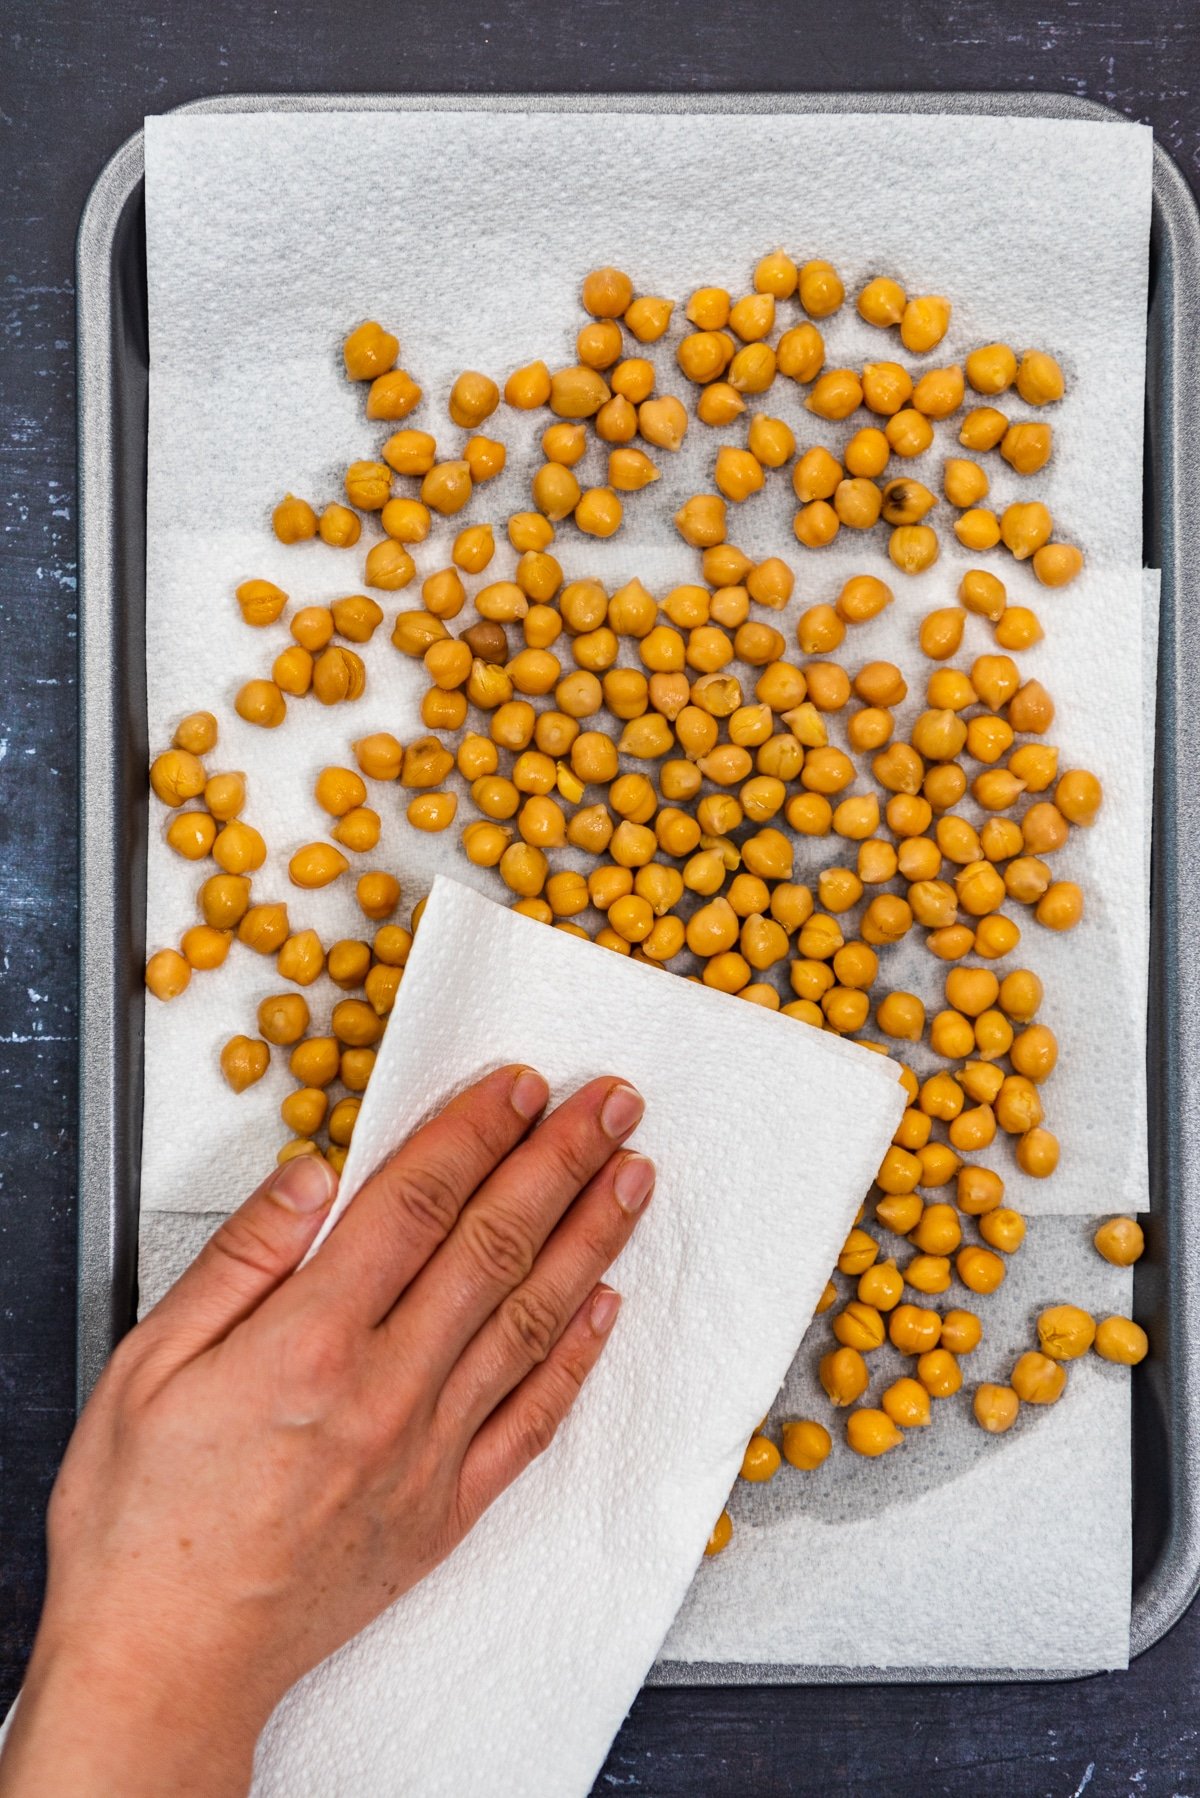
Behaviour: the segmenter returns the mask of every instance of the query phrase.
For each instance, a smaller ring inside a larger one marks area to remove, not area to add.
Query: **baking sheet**
[[[1001,500],[1037,489],[1091,556],[1086,576],[1063,595],[1046,595],[1006,559],[999,565],[1015,601],[1033,597],[1049,623],[1048,643],[1020,662],[1059,698],[1063,761],[1087,763],[1105,777],[1109,800],[1101,825],[1071,853],[1140,866],[1145,823],[1139,758],[1113,745],[1112,717],[1138,718],[1140,658],[1111,652],[1139,638],[1140,321],[1146,245],[1127,226],[1148,191],[1148,137],[1131,158],[1127,133],[1102,126],[1015,127],[1003,121],[509,119],[510,153],[479,116],[453,119],[238,120],[236,154],[214,160],[213,120],[150,121],[150,277],[154,319],[148,621],[151,741],[160,743],[177,713],[222,697],[270,661],[260,635],[244,629],[227,595],[240,577],[260,572],[313,600],[357,588],[346,557],[313,545],[290,555],[267,538],[265,515],[284,484],[322,500],[336,496],[339,465],[370,448],[335,358],[346,323],[375,312],[400,326],[406,362],[439,397],[464,363],[497,372],[555,345],[570,361],[578,274],[600,255],[630,262],[642,287],[684,294],[703,279],[739,285],[758,254],[782,239],[836,257],[850,286],[887,265],[916,287],[953,294],[956,323],[936,362],[994,334],[1052,345],[1073,381],[1048,481],[995,483]],[[1144,1004],[1144,894],[1110,894],[1083,872],[1093,906],[1083,929],[1063,944],[1033,928],[1029,960],[1047,975],[1049,1017],[1064,1047],[1049,1117],[1069,1152],[1047,1188],[1009,1189],[1026,1211],[1109,1208],[1145,1203],[1140,1004]],[[215,1050],[233,1028],[247,1028],[269,968],[238,955],[238,1021],[231,1016],[234,971],[194,986],[183,1005],[149,1010],[143,1208],[218,1209],[235,1201],[225,1170],[253,1145],[285,1084],[255,1088],[253,1114],[215,1080]],[[616,246],[591,194],[598,167],[639,166],[631,133],[651,132],[660,156],[667,126],[670,156],[753,169],[704,240],[722,244],[721,267],[702,261],[675,195],[635,185]],[[266,738],[233,720],[221,754],[253,770],[249,816],[284,853],[321,829],[298,775],[295,734]],[[371,688],[353,720],[306,711],[301,760],[346,759],[346,736],[382,726],[410,735],[419,682],[384,642],[369,657]],[[918,612],[947,601],[966,558],[952,545],[931,577],[898,586],[900,605],[846,646],[848,663],[888,654],[913,669]],[[632,508],[628,529],[604,550],[607,581],[638,571],[654,589],[694,576],[695,557],[681,545],[651,545]],[[819,556],[795,552],[802,605],[833,596],[849,572],[888,571],[878,536],[868,546],[846,535]],[[171,940],[190,913],[196,874],[151,848],[149,941]],[[571,243],[545,247],[546,221],[525,217],[523,170],[539,154],[562,172],[564,214],[577,224]],[[420,184],[396,180],[363,233],[344,183],[379,157],[382,132],[391,167],[421,169]],[[1051,315],[1038,265],[1056,237],[1062,291],[1122,295],[1103,322]],[[331,198],[321,217],[306,209],[304,257],[265,236],[280,191],[312,191],[316,178]],[[385,846],[418,894],[447,843],[429,846],[385,812]],[[1016,201],[1048,168],[1087,227],[1066,231]],[[693,431],[698,445],[654,492],[654,512],[707,482],[693,458],[740,434]],[[782,499],[772,531],[760,506],[737,515],[734,538],[754,551],[787,545],[791,503]],[[503,516],[536,458],[528,428],[506,491],[487,490],[468,516]],[[830,360],[882,353],[880,337],[850,318],[829,331]],[[483,174],[468,201],[443,189],[429,155],[435,135],[448,172],[464,157]],[[352,927],[339,895],[319,894],[294,918],[335,934]],[[948,231],[954,188],[996,198],[981,210],[990,230]],[[801,443],[840,441],[849,431],[816,423],[773,389],[769,408],[803,425]],[[436,242],[438,266],[416,295],[406,277],[413,242]],[[858,196],[856,234],[878,262],[840,253],[848,185]],[[600,569],[595,546],[575,539],[562,556],[568,575]],[[168,197],[189,228],[166,247],[155,233]],[[777,172],[782,159],[812,179],[782,197]],[[281,347],[271,299],[287,291],[289,342]],[[348,320],[325,275],[362,297]],[[477,290],[479,257],[487,257],[487,305],[463,304]],[[243,281],[218,283],[219,256],[236,257]],[[1098,1068],[1087,1047],[1103,1033],[1115,1050]],[[196,1167],[196,1126],[202,1118],[211,1154]],[[1085,957],[1104,982],[1071,977]],[[1024,142],[1025,131],[1085,134]],[[991,647],[982,625],[969,652]],[[886,163],[888,184],[867,179]]]

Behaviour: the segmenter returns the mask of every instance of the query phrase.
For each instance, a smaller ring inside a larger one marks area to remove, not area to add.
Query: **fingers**
[[[181,1363],[222,1338],[255,1309],[295,1270],[316,1236],[337,1190],[337,1175],[322,1157],[305,1155],[279,1166],[239,1209],[226,1218],[192,1264],[149,1313],[138,1329],[167,1338]]]
[[[550,1232],[573,1201],[640,1121],[644,1103],[632,1087],[611,1078],[594,1080],[560,1105],[480,1187],[448,1238],[406,1292],[387,1322],[387,1346],[418,1360],[440,1387],[468,1344],[504,1299],[526,1280]]]
[[[438,1419],[452,1436],[467,1441],[514,1388],[550,1354],[583,1303],[632,1235],[654,1187],[654,1167],[647,1158],[631,1151],[615,1154],[569,1209],[542,1249],[528,1279],[505,1298],[468,1346],[448,1378],[437,1407]]]
[[[435,1118],[418,1130],[379,1172],[363,1186],[317,1256],[298,1278],[297,1286],[319,1284],[327,1302],[344,1304],[365,1323],[377,1324],[453,1229],[467,1200],[516,1145],[545,1105],[549,1091],[543,1078],[532,1069],[509,1065],[482,1079],[452,1100]]]
[[[603,1350],[620,1308],[620,1296],[607,1286],[599,1285],[573,1318],[545,1361],[531,1372],[484,1424],[465,1455],[459,1475],[459,1512],[464,1534],[504,1489],[537,1457],[545,1452]]]

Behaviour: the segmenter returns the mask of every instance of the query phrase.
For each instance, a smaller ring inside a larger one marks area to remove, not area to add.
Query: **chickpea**
[[[703,548],[723,542],[726,536],[726,509],[724,500],[715,495],[699,494],[689,499],[675,514],[676,528],[685,541],[694,547]]]
[[[244,876],[217,874],[205,881],[199,891],[198,900],[204,921],[215,928],[225,929],[237,926],[245,914],[248,906],[251,882]]]
[[[956,653],[961,643],[963,631],[963,618],[961,613],[951,608],[943,608],[930,613],[922,620],[919,636],[921,649],[930,659],[943,660]]]
[[[1001,1434],[1011,1428],[1018,1415],[1020,1400],[1012,1387],[985,1382],[976,1388],[973,1398],[973,1411],[976,1421],[988,1434]]]
[[[948,501],[954,506],[965,509],[974,508],[989,492],[989,477],[980,465],[968,459],[958,458],[947,458],[943,465],[943,490]]]
[[[897,282],[885,277],[875,277],[861,290],[856,303],[856,309],[865,322],[880,328],[900,324],[906,302],[904,290]]]
[[[847,1419],[846,1430],[847,1443],[856,1454],[875,1459],[903,1443],[903,1435],[886,1411],[865,1407],[854,1410]]]
[[[1030,1129],[1017,1139],[1016,1158],[1021,1170],[1033,1177],[1044,1178],[1052,1174],[1057,1166],[1059,1157],[1059,1143],[1052,1133],[1039,1126]]]
[[[897,1307],[891,1314],[888,1321],[888,1334],[892,1343],[901,1353],[920,1355],[930,1352],[938,1346],[941,1333],[941,1319],[936,1312],[906,1303]]]
[[[1062,398],[1065,386],[1062,370],[1056,360],[1046,352],[1028,349],[1024,354],[1016,374],[1016,387],[1021,398],[1031,405],[1041,406],[1053,403]]]
[[[217,822],[207,811],[178,811],[167,826],[166,841],[175,852],[189,860],[201,860],[211,852],[217,833]]]
[[[1060,1363],[1037,1351],[1030,1351],[1022,1355],[1014,1367],[1011,1379],[1012,1388],[1022,1402],[1033,1404],[1052,1404],[1060,1397],[1066,1386],[1067,1370]]]
[[[242,1092],[262,1078],[269,1066],[269,1048],[265,1042],[242,1035],[235,1035],[223,1047],[220,1056],[221,1071],[228,1085],[236,1092]]]
[[[833,421],[845,419],[863,403],[863,388],[860,379],[852,369],[828,369],[814,382],[805,401],[805,408],[819,417]]]
[[[925,1009],[920,999],[911,993],[891,992],[880,1003],[876,1012],[876,1024],[884,1034],[897,1040],[920,1041],[925,1026]]]
[[[673,394],[663,394],[657,399],[643,400],[638,409],[638,430],[647,443],[652,443],[656,449],[678,450],[687,432],[688,418],[682,402]]]
[[[380,922],[394,911],[399,902],[400,894],[400,883],[391,875],[383,871],[371,871],[360,876],[356,886],[356,896],[360,907],[366,916]]]
[[[280,542],[290,545],[315,538],[319,528],[317,516],[312,506],[306,501],[288,493],[272,511],[272,525],[274,533]]]
[[[925,1295],[936,1295],[948,1290],[951,1283],[950,1261],[946,1256],[919,1254],[912,1259],[904,1270],[905,1281],[909,1286]]]
[[[404,370],[392,369],[375,376],[368,393],[365,416],[371,420],[400,421],[409,415],[421,401],[422,389]]]
[[[1046,890],[1035,907],[1035,917],[1044,927],[1058,931],[1064,931],[1074,928],[1083,916],[1084,898],[1081,888],[1075,883],[1067,881],[1055,881]]]
[[[765,480],[762,464],[750,451],[737,449],[731,446],[722,446],[718,451],[714,473],[715,483],[723,494],[734,503],[742,503],[754,493],[762,490]]]
[[[183,955],[190,968],[197,971],[209,971],[221,966],[227,956],[232,932],[217,929],[205,923],[191,927],[183,933],[180,945]]]
[[[895,566],[905,573],[911,575],[923,572],[937,560],[939,549],[937,537],[930,527],[923,525],[899,526],[892,531],[889,543],[889,556]]]
[[[853,577],[845,583],[838,597],[836,608],[839,617],[846,622],[857,623],[865,622],[879,615],[894,600],[893,592],[884,582],[873,576],[860,575]]]
[[[1098,1253],[1107,1261],[1116,1266],[1131,1266],[1141,1258],[1145,1247],[1145,1239],[1141,1225],[1135,1218],[1119,1216],[1109,1219],[1096,1230],[1093,1241]]]
[[[820,1382],[831,1402],[839,1408],[851,1405],[865,1392],[869,1383],[869,1371],[861,1353],[853,1348],[842,1346],[821,1359],[818,1369]]]
[[[327,962],[327,969],[330,978],[341,990],[353,990],[361,987],[371,966],[371,947],[362,940],[342,939],[331,946]]]
[[[1132,1366],[1139,1364],[1149,1352],[1149,1342],[1145,1331],[1129,1318],[1111,1315],[1100,1322],[1096,1329],[1094,1344],[1095,1352],[1105,1360],[1121,1365]]]
[[[972,507],[962,513],[953,526],[956,537],[965,548],[976,551],[992,548],[1000,541],[1000,523],[994,512],[986,508]]]
[[[281,615],[289,596],[269,581],[256,579],[244,582],[238,586],[235,593],[244,621],[249,625],[260,627],[273,623]]]
[[[970,1245],[960,1250],[956,1260],[956,1269],[959,1280],[971,1291],[981,1294],[987,1294],[997,1289],[1007,1275],[1004,1261],[991,1250]]]
[[[249,907],[244,913],[238,926],[238,939],[256,952],[266,955],[275,953],[286,939],[289,932],[288,909],[283,905],[272,904]]]
[[[601,371],[610,367],[620,359],[623,349],[623,340],[620,328],[610,320],[600,320],[584,326],[576,337],[576,354],[580,364]]]
[[[805,384],[815,380],[824,362],[825,347],[822,335],[812,323],[805,323],[782,333],[777,348],[777,362],[778,372],[798,383]]]
[[[962,1233],[954,1207],[944,1203],[926,1205],[918,1224],[909,1236],[910,1242],[926,1256],[944,1257],[953,1253],[961,1245]]]
[[[348,377],[352,380],[372,380],[392,368],[399,352],[399,339],[370,319],[359,326],[346,337],[343,346],[343,358]]]
[[[832,1447],[831,1435],[822,1425],[812,1420],[796,1420],[784,1423],[781,1434],[782,1452],[789,1465],[802,1471],[813,1471],[827,1459]]]
[[[912,397],[912,406],[928,417],[938,419],[946,418],[962,404],[964,386],[962,369],[955,365],[927,371],[915,385]]]
[[[871,900],[863,915],[860,926],[860,933],[864,941],[873,946],[900,941],[911,927],[913,911],[906,901],[894,895],[880,894]]]
[[[315,930],[308,929],[289,936],[280,949],[276,963],[277,971],[281,977],[301,986],[311,985],[325,967],[325,953]]]
[[[949,302],[941,296],[928,295],[910,299],[906,302],[900,325],[900,335],[905,348],[914,353],[925,353],[942,340],[948,328],[951,308]]]
[[[961,1389],[962,1375],[957,1359],[946,1347],[940,1346],[921,1355],[917,1363],[917,1379],[933,1399],[950,1398]]]
[[[258,1007],[257,1016],[260,1033],[267,1043],[286,1046],[298,1042],[308,1029],[310,1018],[308,1004],[299,994],[280,994],[263,999]]]
[[[549,402],[551,391],[551,377],[546,364],[540,360],[515,370],[509,377],[504,388],[504,401],[515,409],[530,410],[539,408]]]
[[[984,1241],[992,1248],[1005,1254],[1015,1253],[1023,1242],[1026,1232],[1025,1220],[1016,1211],[1006,1207],[999,1207],[988,1212],[979,1219],[979,1231]]]
[[[1036,1086],[1024,1076],[1010,1075],[1004,1078],[994,1102],[994,1107],[997,1123],[1006,1134],[1023,1135],[1041,1123],[1044,1113]]]

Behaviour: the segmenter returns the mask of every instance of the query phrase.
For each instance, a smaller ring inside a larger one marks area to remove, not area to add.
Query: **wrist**
[[[204,1667],[190,1666],[165,1636],[148,1642],[132,1619],[128,1628],[111,1631],[90,1625],[66,1637],[51,1629],[40,1631],[0,1766],[0,1798],[18,1798],[51,1790],[62,1798],[156,1798],[166,1789],[178,1794],[203,1793],[206,1798],[232,1798],[249,1790],[255,1744],[272,1706],[257,1698],[251,1684],[222,1678],[220,1662]]]

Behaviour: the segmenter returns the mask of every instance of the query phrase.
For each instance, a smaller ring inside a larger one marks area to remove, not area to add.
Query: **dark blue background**
[[[74,237],[81,204],[102,162],[152,112],[216,91],[440,90],[1050,89],[1085,95],[1150,124],[1196,186],[1200,180],[1200,7],[1186,0],[830,0],[826,3],[582,0],[573,7],[502,0],[483,10],[455,3],[206,0],[157,9],[109,0],[10,0],[0,23],[0,999],[0,1700],[16,1691],[35,1624],[43,1574],[41,1514],[72,1418],[76,969]],[[873,1794],[1005,1798],[1194,1798],[1200,1791],[1200,1615],[1196,1611],[1127,1674],[1062,1686],[661,1691],[644,1694],[616,1743],[596,1791],[661,1795]],[[979,1541],[984,1584],[1004,1578],[1004,1542]],[[934,1560],[936,1544],[913,1542],[912,1554]]]

